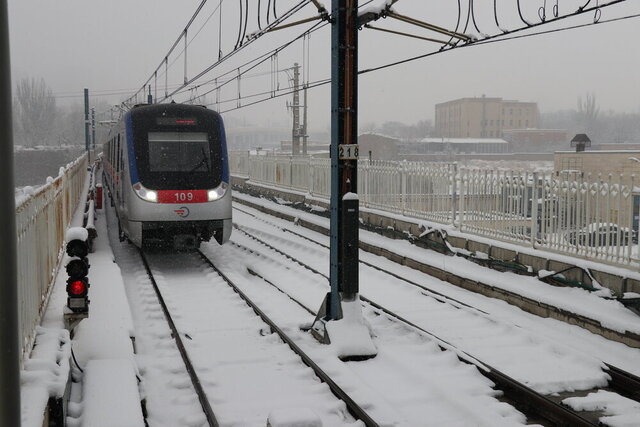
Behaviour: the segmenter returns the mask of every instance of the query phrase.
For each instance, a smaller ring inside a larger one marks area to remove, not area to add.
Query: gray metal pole
[[[84,90],[84,101],[85,123],[85,150],[88,151],[90,150],[90,136],[89,129],[90,131],[89,124],[90,126],[89,117],[89,91],[86,87]]]
[[[21,426],[20,386],[19,373],[20,365],[20,351],[18,307],[18,293],[16,265],[15,195],[13,169],[12,107],[7,4],[6,0],[0,0],[0,120],[3,124],[0,128],[0,201],[4,206],[0,211],[0,282],[0,290],[2,294],[0,301],[0,426]]]
[[[292,153],[294,156],[300,154],[300,113],[299,90],[299,64],[294,62],[293,83],[294,88],[293,97],[293,102],[292,109],[293,115],[292,138]]]
[[[91,107],[91,130],[92,138],[91,136],[92,144],[92,149],[95,150],[96,143],[96,139],[95,112],[95,107]]]
[[[333,321],[339,318],[339,308],[340,300],[352,300],[359,291],[358,276],[358,200],[345,201],[344,196],[348,193],[357,193],[357,160],[341,159],[339,153],[341,145],[357,145],[357,89],[358,85],[357,42],[358,38],[357,19],[358,0],[332,0],[332,15],[334,19],[332,26],[332,109],[331,132],[331,190],[330,275],[331,293],[326,318]]]

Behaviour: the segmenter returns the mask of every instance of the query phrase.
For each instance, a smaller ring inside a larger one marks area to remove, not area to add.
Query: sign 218
[[[359,153],[359,148],[358,144],[339,144],[339,160],[357,160]]]

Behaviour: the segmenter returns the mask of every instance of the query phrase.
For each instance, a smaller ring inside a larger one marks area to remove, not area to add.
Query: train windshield
[[[203,132],[148,132],[149,168],[149,172],[185,172],[189,173],[198,172],[207,172],[211,170],[211,158],[207,133]]]
[[[201,107],[166,104],[168,105],[147,106],[134,109],[131,114],[132,121],[133,145],[137,175],[136,179],[148,189],[167,190],[211,189],[218,187],[222,179],[224,161],[223,156],[222,123],[220,118],[214,113]]]

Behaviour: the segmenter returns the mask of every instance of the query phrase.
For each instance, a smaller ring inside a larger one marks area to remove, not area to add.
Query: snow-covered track
[[[431,337],[445,349],[453,349],[464,362],[475,364],[480,372],[495,383],[499,389],[503,391],[507,400],[524,413],[536,420],[542,419],[549,425],[564,425],[589,426],[598,425],[598,415],[594,413],[580,414],[559,403],[562,399],[551,399],[541,393],[537,392],[526,385],[481,361],[431,332],[398,314],[365,297],[361,294],[361,300],[390,317]],[[606,364],[607,372],[612,379],[605,386],[582,391],[596,393],[600,390],[611,390],[622,396],[638,401],[640,390],[640,384],[637,377],[621,369]],[[328,283],[328,276],[294,256],[255,236],[259,230],[247,230],[236,224],[235,228],[256,242],[290,261],[294,262],[314,274],[322,276]],[[442,302],[447,302],[457,308],[469,311],[475,311],[475,315],[483,317],[489,317],[487,313],[455,300],[446,301],[447,296],[440,294],[434,296],[423,293],[424,296],[435,298]],[[365,263],[370,267],[413,285],[424,287],[377,266]],[[232,244],[257,256],[270,257],[262,252],[257,252],[232,240]],[[252,274],[258,275],[273,286],[277,286],[268,279],[251,270]],[[326,248],[326,246],[298,234],[298,236],[303,238]],[[289,298],[302,305],[293,295],[287,294]],[[564,393],[563,398],[573,395],[569,393]],[[280,292],[285,292],[279,287]],[[285,231],[296,234],[289,230]]]
[[[504,393],[505,400],[513,405],[531,418],[542,420],[548,425],[597,426],[597,423],[593,423],[567,408],[556,403],[525,385],[459,349],[432,333],[397,314],[361,295],[361,300],[382,312],[392,319],[413,328],[434,339],[438,344],[442,351],[455,350],[461,361],[475,365],[481,374],[495,383],[497,387]],[[289,259],[299,264],[313,273],[321,275],[328,280],[328,277],[305,264],[263,242],[267,247],[278,252]],[[251,273],[259,277],[282,292],[285,292],[271,281],[250,269]],[[291,295],[287,293],[288,297],[314,315],[317,314]],[[244,250],[252,252],[250,249],[233,242],[232,244]]]
[[[613,341],[619,342],[635,348],[640,348],[640,334],[628,331],[622,332],[611,328],[599,321],[584,315],[572,312],[519,294],[512,291],[485,283],[483,281],[457,274],[434,265],[430,265],[409,257],[396,254],[370,243],[360,241],[360,250],[384,257],[392,261],[430,275],[467,290],[489,297],[503,300],[525,311],[543,317],[547,317],[562,321],[569,324],[578,325],[583,328]],[[255,215],[237,207],[238,203],[284,220],[291,222],[308,229],[328,236],[329,230],[325,227],[293,216],[243,199],[234,198],[234,209],[255,217]]]
[[[299,386],[294,392],[303,396],[302,400],[320,400],[313,412],[320,415],[325,400],[317,397],[331,396],[331,402],[322,418],[331,425],[364,425],[368,427],[378,427],[377,423],[308,356],[286,334],[223,273],[201,252],[190,253],[140,252],[147,274],[152,284],[195,391],[210,426],[238,425],[265,425],[267,413],[260,424],[242,417],[243,411],[234,408],[246,408],[247,412],[263,412],[264,408],[252,409],[255,402],[239,393],[247,402],[240,401],[225,394],[229,389],[222,388],[212,392],[212,386],[226,381],[212,375],[211,371],[224,371],[226,366],[245,366],[255,358],[266,365],[275,366],[265,378],[259,377],[249,378],[250,374],[244,371],[245,380],[256,384],[255,389],[261,389],[262,383],[268,383],[284,395],[283,389],[292,382]],[[220,367],[211,362],[212,353],[204,354],[193,346],[209,346],[215,354],[224,344],[207,340],[209,324],[213,325],[220,324],[226,339],[232,342],[225,347],[232,348],[237,340],[243,350],[229,350],[229,352],[248,352],[250,361],[229,359],[227,354]],[[232,310],[255,328],[258,323],[258,341],[268,341],[256,344],[260,350],[250,348],[243,333],[248,331],[245,326],[234,324],[233,320],[207,315],[206,311],[217,312],[212,301],[210,310],[206,310],[206,298],[220,296],[219,306],[233,304]],[[282,341],[289,347],[287,352],[277,350],[277,355],[266,356],[271,352],[266,347],[283,346]],[[237,296],[221,298],[221,286],[227,286],[228,293]],[[284,364],[292,364],[294,369],[290,373],[283,369]],[[190,305],[194,312],[201,312],[188,320],[184,318],[191,316]],[[304,366],[308,372],[301,373],[297,366]],[[282,342],[268,337],[273,334],[277,335]],[[325,389],[317,389],[320,382],[326,384]],[[224,413],[231,406],[235,414]],[[182,337],[189,339],[189,345],[185,345]],[[277,385],[273,377],[278,378],[281,385]],[[194,318],[199,318],[198,323],[193,322]],[[233,388],[233,381],[227,380]]]
[[[345,403],[349,412],[357,419],[362,420],[367,427],[378,427],[378,424],[368,415],[366,411],[362,408],[315,363],[272,319],[268,316],[231,280],[221,271],[215,265],[203,252],[197,251],[203,261],[219,274],[222,279],[234,290],[271,329],[275,333],[280,337],[303,362],[313,370],[317,377],[327,384],[334,395]]]
[[[462,308],[473,311],[483,317],[489,318],[490,314],[478,308],[444,294],[403,276],[379,266],[361,259],[360,263],[397,279],[425,291],[424,295],[429,296],[441,302],[450,304],[458,308]],[[634,400],[640,401],[640,378],[625,370],[604,362],[608,374],[611,378],[610,387],[620,394]],[[289,255],[263,240],[252,235],[244,228],[235,223],[234,228],[248,235],[253,239],[258,241],[265,246],[275,251],[301,265],[305,268],[328,279],[326,275],[292,257]],[[279,228],[284,232],[288,233],[328,250],[329,246],[294,231],[287,229],[281,228],[274,224],[269,224],[273,227]],[[365,297],[361,295],[361,299],[377,307],[375,302],[369,300]],[[253,215],[251,213],[243,212],[249,215]]]
[[[166,304],[152,272],[146,257],[143,251],[139,250],[140,255],[146,271],[151,282],[171,332],[173,338],[181,356],[190,379],[206,418],[207,422],[210,427],[219,427],[218,421],[209,402],[209,400],[203,388],[200,380],[185,348],[183,341],[169,310]]]

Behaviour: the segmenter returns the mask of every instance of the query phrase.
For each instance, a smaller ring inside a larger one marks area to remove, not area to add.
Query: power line
[[[276,20],[261,31],[252,34],[248,39],[246,43],[241,43],[229,53],[223,57],[219,51],[219,57],[217,61],[209,67],[192,78],[188,80],[185,73],[185,82],[182,86],[182,88],[186,87],[241,50],[288,18],[292,16],[311,2],[311,0],[303,0],[283,14]],[[168,58],[182,38],[186,36],[188,28],[200,11],[206,0],[203,0],[189,22],[172,47],[156,69],[138,91],[137,91],[124,102],[133,100],[141,91],[144,92],[147,86],[155,78],[157,83],[158,72],[161,70],[163,63],[165,67],[164,75],[167,80],[166,74],[169,68]],[[165,100],[176,94],[176,89],[170,93],[167,93],[161,101]],[[241,19],[240,31],[242,31],[242,14]],[[246,17],[245,21],[248,21],[248,17],[245,13]],[[174,59],[171,64],[172,64],[178,59]],[[240,0],[240,4],[242,7],[242,0]],[[220,8],[221,1],[217,8]],[[186,60],[185,62],[185,70],[186,72]]]
[[[635,18],[640,18],[640,13],[632,15],[589,23],[545,31],[541,31],[529,34],[504,37],[504,34],[494,36],[489,40],[484,40],[457,46],[453,48],[435,51],[380,66],[358,71],[359,75],[370,73],[421,59],[448,52],[458,48],[480,46],[485,44],[503,42],[521,38],[531,37],[553,33],[572,30],[601,24],[605,24]],[[220,113],[224,113],[259,104],[273,99],[292,94],[295,90],[291,89],[250,103],[220,111]],[[316,88],[330,83],[331,79],[323,79],[309,83],[309,88]],[[240,100],[253,98],[257,96],[271,94],[271,92],[264,92],[256,94],[248,95],[240,98]],[[218,102],[217,104],[227,103],[239,100],[236,98],[227,100]],[[208,107],[217,103],[209,103]]]

